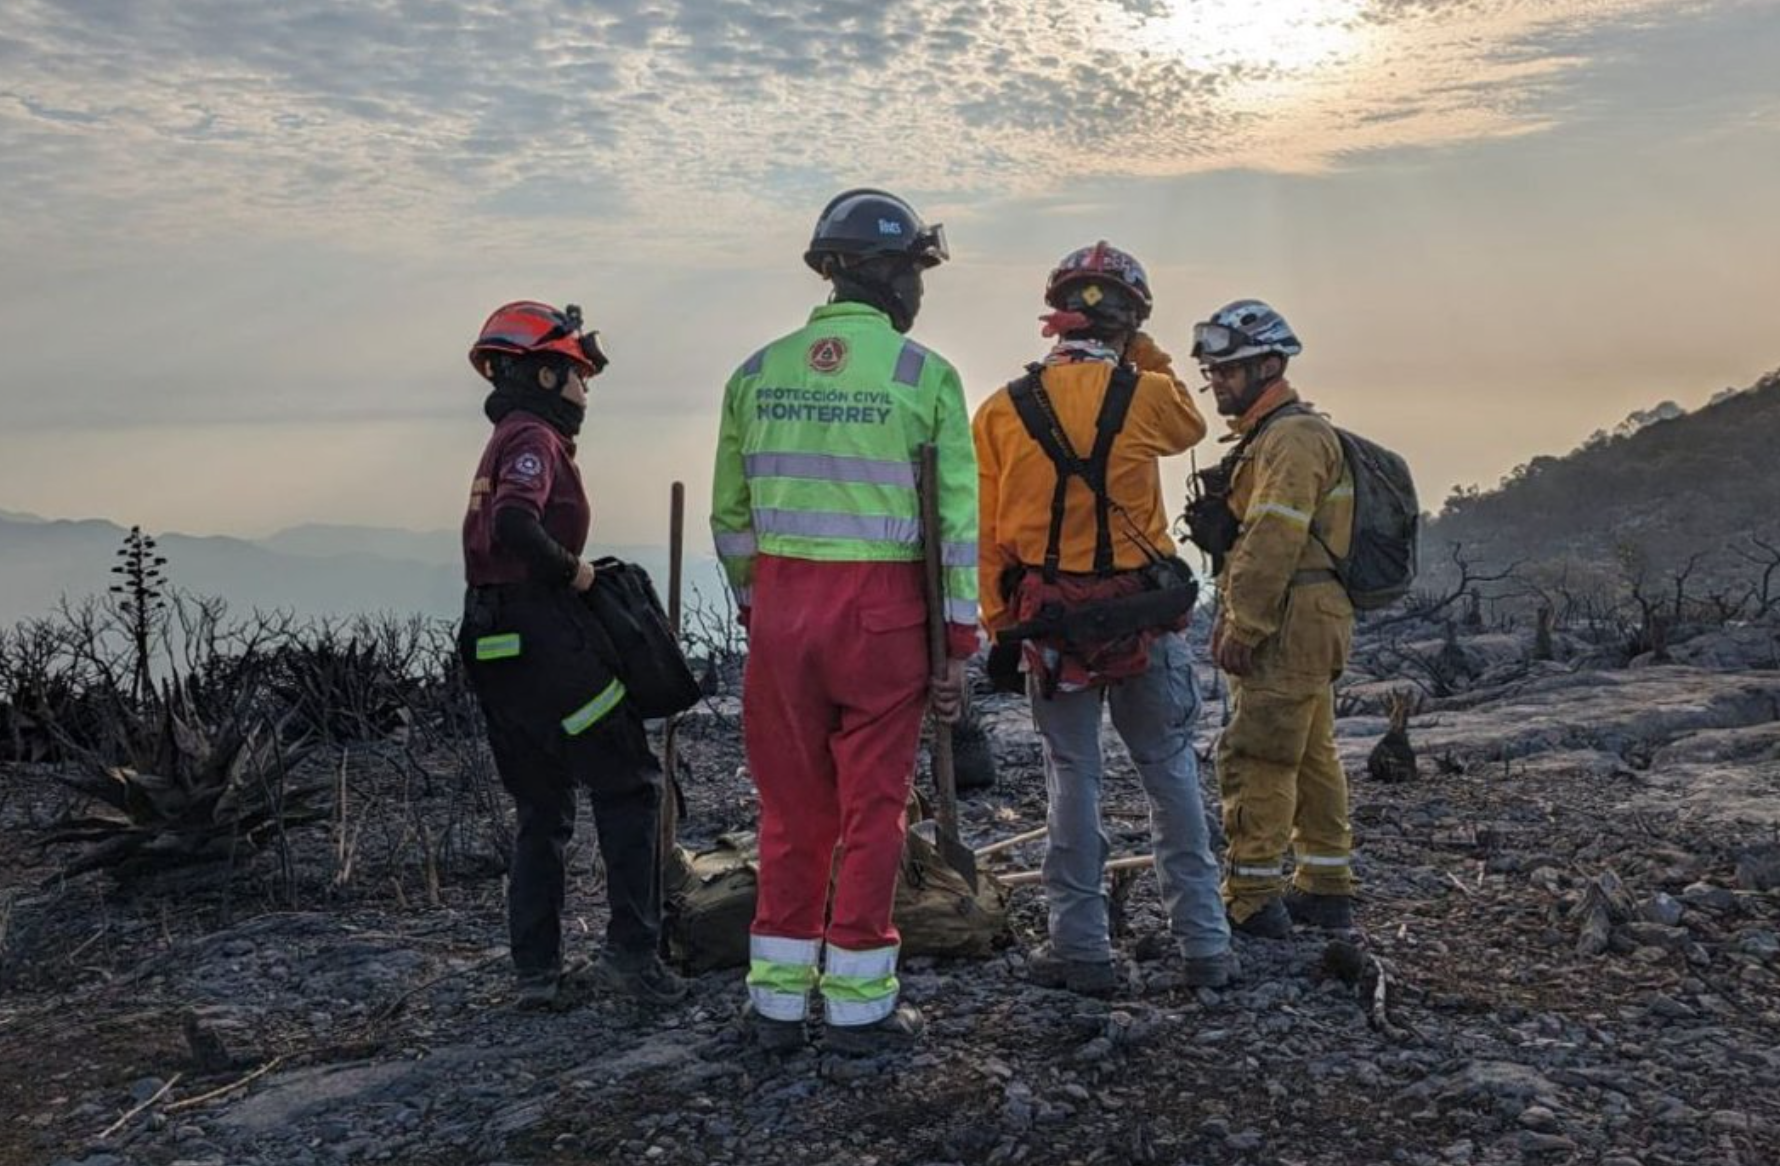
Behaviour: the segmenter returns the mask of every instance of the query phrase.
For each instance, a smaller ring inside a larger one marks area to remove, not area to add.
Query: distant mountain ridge
[[[191,594],[222,597],[237,611],[284,609],[303,615],[342,616],[381,611],[449,618],[460,610],[464,586],[457,532],[323,525],[294,527],[261,540],[168,533],[155,535],[173,587]],[[0,627],[50,613],[62,599],[105,593],[126,527],[100,519],[60,520],[0,510]],[[593,545],[589,554],[612,554],[645,566],[666,596],[669,551],[664,547]],[[688,602],[694,586],[714,600],[720,583],[713,557],[689,547],[686,564]]]
[[[1722,393],[1691,414],[1668,403],[1634,415],[1612,433],[1601,431],[1567,456],[1532,458],[1491,491],[1456,491],[1425,533],[1424,561],[1438,561],[1452,542],[1462,543],[1472,561],[1486,563],[1579,561],[1612,562],[1623,550],[1639,554],[1654,568],[1671,567],[1696,553],[1716,553],[1751,536],[1780,536],[1780,374],[1777,370],[1742,391]]]

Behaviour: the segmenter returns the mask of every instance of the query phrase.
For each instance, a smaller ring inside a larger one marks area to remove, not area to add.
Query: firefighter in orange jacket
[[[1346,780],[1335,749],[1333,683],[1345,667],[1355,615],[1336,568],[1352,541],[1354,489],[1337,436],[1328,421],[1302,404],[1285,377],[1287,361],[1303,347],[1283,317],[1261,301],[1241,299],[1195,327],[1193,351],[1239,443],[1226,461],[1229,492],[1222,512],[1234,535],[1226,547],[1204,547],[1223,562],[1219,578],[1221,613],[1212,638],[1216,661],[1230,676],[1234,714],[1219,743],[1218,768],[1229,852],[1224,895],[1237,930],[1260,937],[1281,938],[1295,921],[1329,930],[1352,927],[1351,835]],[[1282,857],[1289,845],[1296,856],[1292,887],[1286,894]]]
[[[1043,361],[986,401],[974,419],[981,510],[979,587],[986,626],[996,634],[1047,611],[1066,612],[1148,588],[1145,570],[1174,560],[1160,485],[1160,459],[1181,453],[1204,437],[1207,428],[1164,353],[1139,329],[1152,308],[1147,276],[1136,259],[1102,241],[1066,256],[1047,281],[1045,335],[1059,338]],[[1103,996],[1116,987],[1103,878],[1109,846],[1100,819],[1103,706],[1128,748],[1149,804],[1161,893],[1189,984],[1221,987],[1235,972],[1192,741],[1198,703],[1181,612],[1174,626],[1147,627],[1086,644],[1065,636],[1026,641],[1022,654],[1032,715],[1043,742],[1048,801],[1048,847],[1043,868],[1050,942],[1027,962],[1035,982]]]

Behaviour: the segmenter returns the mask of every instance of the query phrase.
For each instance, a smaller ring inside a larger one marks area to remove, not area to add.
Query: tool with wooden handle
[[[930,443],[922,445],[918,488],[922,523],[930,665],[930,674],[934,683],[944,682],[948,662],[946,604],[940,532],[936,447]],[[957,806],[951,727],[937,717],[930,717],[932,736],[932,767],[935,785],[938,847],[942,858],[966,880],[973,893],[979,888],[975,853],[963,843],[958,833]]]
[[[678,779],[677,752],[678,716],[668,717],[663,730],[663,764],[665,779],[660,819],[658,856],[665,876],[670,876],[680,870],[674,856],[677,843],[681,796]],[[677,641],[682,633],[682,575],[685,491],[683,483],[676,481],[671,485],[669,551],[668,616],[671,629]],[[664,886],[672,886],[672,878],[664,877]]]

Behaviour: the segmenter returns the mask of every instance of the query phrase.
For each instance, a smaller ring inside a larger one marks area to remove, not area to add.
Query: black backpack
[[[1313,529],[1312,534],[1334,562],[1336,573],[1356,610],[1371,610],[1387,607],[1408,593],[1418,573],[1420,512],[1414,481],[1404,458],[1370,440],[1333,425],[1355,488],[1353,529],[1348,555],[1339,557]],[[1275,419],[1298,414],[1318,415],[1304,405],[1296,404],[1282,408],[1265,418],[1238,450],[1252,444]]]
[[[1408,593],[1418,573],[1420,511],[1413,479],[1405,460],[1399,454],[1337,426],[1335,431],[1354,482],[1354,526],[1348,556],[1338,560],[1337,572],[1356,610],[1370,610],[1388,606]]]

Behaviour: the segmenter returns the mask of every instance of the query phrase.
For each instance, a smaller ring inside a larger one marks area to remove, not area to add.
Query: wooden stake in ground
[[[679,794],[677,776],[677,715],[667,719],[663,732],[663,764],[665,775],[659,830],[658,860],[663,869],[665,886],[673,886],[671,878],[679,869],[674,860],[677,843],[679,815]],[[669,623],[677,644],[682,633],[683,552],[684,538],[684,484],[676,480],[671,486],[670,509],[668,606]]]

